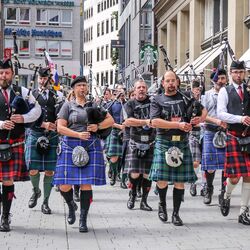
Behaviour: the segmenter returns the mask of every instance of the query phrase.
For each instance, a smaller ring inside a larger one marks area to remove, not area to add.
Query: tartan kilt
[[[189,145],[193,160],[193,161],[200,162],[201,162],[201,153],[202,155],[201,151],[200,136],[200,131],[191,131],[189,135]]]
[[[154,152],[154,144],[151,145],[145,156],[146,157],[140,158],[137,156],[135,143],[133,140],[129,140],[129,142],[127,146],[127,151],[125,159],[125,167],[124,172],[127,173],[132,173],[130,172],[144,174],[149,174],[151,166],[153,160]]]
[[[197,179],[194,170],[193,165],[193,161],[189,146],[188,141],[182,141],[178,142],[168,141],[158,136],[157,135],[154,151],[154,156],[153,161],[150,172],[149,177],[152,181],[165,181],[182,183],[185,182],[194,183]],[[183,155],[183,164],[176,168],[168,166],[165,159],[165,153],[171,146],[176,146],[182,151]]]
[[[9,161],[3,162],[0,161],[0,180],[1,182],[7,180],[22,181],[26,181],[30,180],[29,175],[26,164],[25,165],[24,150],[24,144],[22,144],[12,148],[12,157]],[[18,139],[11,139],[7,142],[6,140],[0,140],[0,144],[8,143],[12,144],[22,142],[24,141],[24,135]]]
[[[103,149],[106,153],[108,150],[108,148],[110,144],[111,133],[104,141],[104,144]]]
[[[95,185],[106,185],[105,171],[105,167],[102,148],[100,139],[93,135],[89,140],[85,141],[75,138],[64,136],[61,142],[61,152],[58,156],[55,174],[53,184],[58,185],[65,185],[63,184],[74,185],[88,184]],[[72,159],[72,152],[74,147],[77,146],[88,147],[89,161],[87,165],[83,167],[78,167],[73,164]]]
[[[32,130],[28,130],[26,134],[25,152],[25,156],[26,164],[29,170],[36,170],[43,171],[47,170],[50,171],[54,171],[56,166],[57,158],[56,150],[58,146],[58,134],[52,131],[48,134],[50,143],[50,149],[48,153],[43,155],[36,151],[36,145],[37,139],[41,136],[45,136],[45,133],[41,132],[36,132]]]
[[[224,169],[225,157],[225,148],[218,148],[214,147],[213,143],[213,139],[215,134],[215,132],[207,131],[204,132],[203,142],[202,159],[201,168],[203,171],[208,170],[222,170]]]
[[[119,135],[118,135],[121,130],[114,128],[113,128],[110,136],[109,143],[107,151],[107,155],[108,157],[117,156],[122,156],[122,144],[123,144],[121,140],[119,139]]]
[[[235,136],[237,137],[241,137],[241,134],[240,134],[235,131],[230,131],[227,135],[226,153],[224,169],[225,173],[225,177],[233,178],[238,177],[246,177],[250,176],[250,155],[241,151],[240,146]]]

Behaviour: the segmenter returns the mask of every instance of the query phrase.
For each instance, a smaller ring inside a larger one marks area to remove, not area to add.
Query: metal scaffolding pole
[[[84,0],[81,0],[80,5],[80,75],[83,75],[84,73],[83,61],[84,49],[84,34],[83,36],[84,32]]]

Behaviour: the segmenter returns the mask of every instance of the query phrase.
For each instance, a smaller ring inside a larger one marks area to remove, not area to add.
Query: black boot
[[[179,216],[179,211],[182,200],[183,202],[184,193],[184,189],[178,189],[174,188],[173,191],[173,208],[174,208],[172,216],[172,223],[176,226],[181,226],[184,224]]]
[[[41,207],[41,210],[43,214],[51,214],[51,210],[48,204],[48,198],[46,198],[46,200],[45,198]]]
[[[213,187],[214,186],[210,187],[207,186],[206,194],[205,195],[203,200],[204,204],[208,205],[211,204],[213,192]]]
[[[69,210],[69,211],[68,215],[67,220],[70,225],[74,224],[76,219],[75,212],[76,211],[78,207],[76,203],[74,202],[73,197],[73,191],[71,188],[68,192],[64,192],[60,190],[61,195],[62,195],[66,202],[68,206]]]
[[[154,210],[147,204],[147,198],[151,187],[152,181],[149,180],[145,178],[144,177],[142,182],[143,192],[142,197],[140,205],[140,209],[146,211],[150,211]]]
[[[159,219],[163,222],[166,222],[168,219],[167,210],[166,201],[166,197],[168,186],[165,186],[167,187],[160,189],[162,188],[159,188],[156,184],[156,188],[157,188],[160,200],[158,208],[158,215]]]
[[[140,175],[139,179],[138,177],[137,191],[137,196],[136,194],[137,198],[142,198],[142,191],[141,193],[143,179],[143,175]]]
[[[74,185],[73,198],[75,202],[80,202],[79,192],[80,186],[78,185]]]
[[[111,162],[110,161],[110,165],[112,172],[112,173],[110,181],[110,185],[113,186],[114,186],[116,182],[117,172],[117,168],[118,162],[113,163]]]
[[[87,221],[87,217],[88,211],[84,209],[81,209],[79,224],[79,232],[83,233],[88,232]]]
[[[129,199],[127,203],[128,210],[129,209],[133,209],[134,207],[135,201],[136,199],[137,189],[139,178],[134,179],[134,178],[131,177],[131,175],[129,175],[129,179],[131,184],[131,189],[129,193]]]
[[[0,231],[3,232],[9,232],[10,230],[10,223],[9,214],[6,214],[4,212],[1,218],[1,220]]]
[[[29,208],[34,208],[37,204],[38,197],[39,199],[41,196],[41,191],[39,188],[38,190],[35,188],[33,188],[33,192],[28,204]]]
[[[93,194],[92,190],[81,190],[80,198],[81,210],[79,224],[79,232],[84,233],[84,232],[88,232],[87,221],[87,217],[90,205],[92,201]]]
[[[126,173],[122,173],[122,177],[121,181],[120,186],[122,189],[127,189],[128,188],[126,182],[127,174]]]

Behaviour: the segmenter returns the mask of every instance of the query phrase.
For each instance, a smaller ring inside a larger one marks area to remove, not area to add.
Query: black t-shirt
[[[150,119],[150,99],[147,97],[145,100],[141,101],[136,100],[136,99],[128,101],[125,107],[125,109],[127,113],[128,118],[143,119]],[[151,142],[155,134],[153,129],[147,126],[142,126],[144,127],[131,127],[130,130],[130,138],[132,139],[139,136],[149,136],[149,139]]]
[[[177,93],[176,95],[170,96],[166,96],[165,94],[161,94],[154,97],[151,103],[150,112],[150,117],[151,119],[160,118],[164,120],[169,121],[187,122],[187,106],[185,103],[181,94]],[[157,128],[156,131],[157,131],[157,135],[183,135],[187,134],[183,131],[178,129],[163,129]]]

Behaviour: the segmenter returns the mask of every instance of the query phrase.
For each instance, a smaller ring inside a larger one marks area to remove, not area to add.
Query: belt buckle
[[[179,135],[172,135],[172,140],[170,141],[181,141],[181,136]]]

